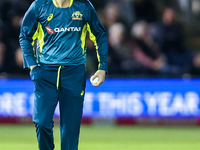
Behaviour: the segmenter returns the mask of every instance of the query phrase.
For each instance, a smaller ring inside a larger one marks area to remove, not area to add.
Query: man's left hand
[[[102,70],[97,70],[95,74],[91,77],[91,80],[94,80],[97,76],[98,78],[98,82],[96,83],[92,83],[93,86],[98,87],[99,86],[104,82],[105,78],[106,71]]]

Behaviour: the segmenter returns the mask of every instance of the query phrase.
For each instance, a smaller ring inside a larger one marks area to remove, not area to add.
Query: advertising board
[[[99,87],[93,87],[88,79],[87,81],[84,104],[83,115],[85,117],[107,117],[105,118],[114,117],[196,117],[200,116],[200,79],[133,79],[128,78],[126,79],[106,79],[104,83]],[[0,79],[0,116],[5,117],[24,117],[31,116],[33,107],[34,99],[34,86],[33,82],[29,79]],[[57,106],[55,113],[55,116],[59,116],[59,110]]]

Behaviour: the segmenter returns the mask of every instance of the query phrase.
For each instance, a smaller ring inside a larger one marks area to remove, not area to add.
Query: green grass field
[[[100,126],[82,126],[81,131],[80,139],[79,150],[200,150],[200,128],[196,127],[144,127],[132,126],[134,127],[126,126],[122,127]],[[34,125],[0,125],[0,150],[37,150],[37,144]],[[55,126],[54,130],[55,138],[55,143],[56,147],[55,150],[60,150],[59,137],[59,127]]]

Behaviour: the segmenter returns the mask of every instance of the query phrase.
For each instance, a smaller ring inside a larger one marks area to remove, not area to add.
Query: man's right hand
[[[33,65],[29,67],[30,69],[31,70],[38,65]]]

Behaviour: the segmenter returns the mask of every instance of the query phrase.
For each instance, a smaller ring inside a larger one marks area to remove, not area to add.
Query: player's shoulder
[[[35,1],[39,8],[40,7],[41,7],[48,4],[52,2],[52,0],[35,0]]]
[[[87,7],[91,5],[90,1],[88,0],[73,0],[80,4],[85,5]]]

